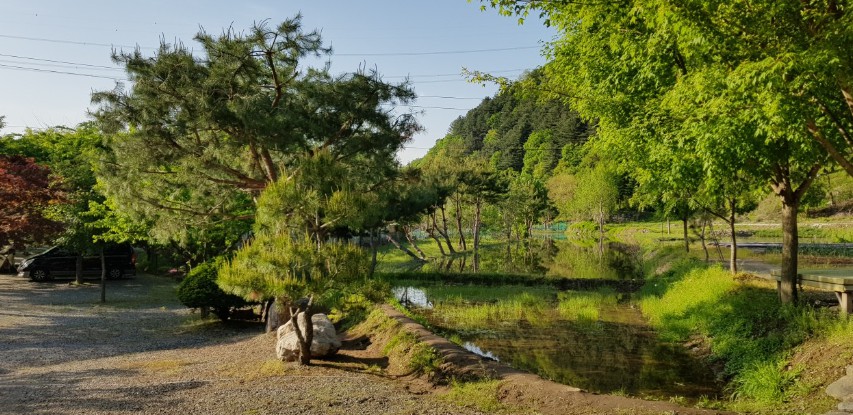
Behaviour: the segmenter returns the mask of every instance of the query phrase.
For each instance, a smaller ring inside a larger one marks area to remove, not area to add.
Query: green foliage
[[[591,220],[597,223],[600,230],[614,211],[617,205],[619,194],[616,175],[605,164],[601,163],[591,169],[580,172],[577,179],[579,184],[568,207],[569,211],[574,218],[581,220]]]
[[[734,379],[731,387],[734,399],[743,398],[751,399],[761,404],[772,406],[784,401],[788,396],[788,392],[798,379],[802,368],[790,369],[785,367],[789,364],[785,358],[777,361],[767,361],[753,364],[743,370],[742,374]]]
[[[594,292],[584,292],[562,291],[558,293],[558,302],[557,309],[561,318],[572,320],[586,321],[590,322],[599,320],[600,311],[603,306],[615,306],[617,297],[612,289],[604,288]]]
[[[223,263],[219,269],[218,284],[226,291],[240,296],[250,301],[257,301],[277,297],[281,297],[293,300],[313,294],[320,294],[330,290],[365,280],[368,274],[369,260],[365,252],[353,244],[331,241],[320,244],[305,234],[293,237],[289,232],[264,232],[256,235],[255,239],[239,250],[231,260]]]
[[[788,352],[814,334],[832,331],[837,325],[837,316],[818,312],[806,306],[798,308],[780,303],[775,290],[733,281],[730,274],[717,267],[707,267],[691,260],[678,264],[670,271],[649,281],[643,290],[640,305],[644,314],[664,339],[672,341],[685,341],[692,335],[698,334],[709,340],[714,357],[725,362],[724,376],[731,381],[731,393],[736,398],[771,404],[787,397],[799,374],[799,369],[788,367]]]
[[[222,260],[218,259],[200,264],[193,268],[177,288],[177,297],[184,305],[190,308],[211,308],[220,319],[224,320],[228,318],[230,307],[242,307],[248,303],[242,298],[225,292],[216,284],[217,272]]]
[[[383,349],[383,354],[400,356],[405,360],[407,368],[415,375],[425,375],[432,377],[439,372],[439,368],[443,361],[436,351],[432,348],[424,343],[419,341],[416,335],[408,331],[402,330],[389,340]]]
[[[152,236],[161,242],[199,240],[224,249],[248,231],[255,209],[254,200],[268,185],[286,177],[301,160],[323,152],[340,166],[347,165],[347,178],[361,178],[374,184],[387,180],[396,168],[395,153],[420,128],[412,115],[389,111],[387,105],[407,104],[415,97],[409,85],[386,83],[372,70],[333,76],[326,67],[314,68],[306,64],[305,58],[327,56],[330,50],[323,46],[319,31],[303,31],[300,15],[273,27],[262,22],[245,31],[228,28],[218,37],[202,31],[194,38],[200,45],[192,47],[180,42],[172,46],[164,42],[153,56],[144,56],[140,49],[115,54],[114,61],[124,66],[133,82],[128,90],[121,88],[93,93],[93,101],[98,107],[94,114],[101,128],[108,133],[107,148],[100,162],[99,178],[106,193],[135,217],[141,217],[153,223]],[[323,201],[330,208],[353,209],[348,199],[325,193],[325,188],[305,196],[335,199]]]

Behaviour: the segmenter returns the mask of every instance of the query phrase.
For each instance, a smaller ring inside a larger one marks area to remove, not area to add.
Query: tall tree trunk
[[[783,203],[782,222],[783,238],[782,243],[781,288],[779,293],[780,299],[783,303],[791,303],[796,304],[798,301],[797,278],[798,272],[798,234],[797,213],[799,200],[795,201],[790,201]]]
[[[457,226],[457,230],[459,234],[459,239],[462,252],[467,250],[467,245],[462,225],[461,198],[457,193],[455,200],[455,205],[456,209],[455,213]]]
[[[425,228],[428,234],[436,243],[439,249],[442,256],[446,256],[447,254],[444,249],[443,244],[436,234],[438,232],[435,218],[436,213],[432,212],[427,216],[426,221]]]
[[[83,256],[82,254],[78,254],[76,258],[75,265],[75,284],[82,284],[83,262]]]
[[[106,303],[106,272],[107,274],[104,248],[102,246],[99,255],[100,256],[101,274],[101,281],[100,285],[101,285],[100,299],[101,303]]]
[[[403,227],[403,231],[405,236],[407,240],[412,246],[415,250],[420,255],[421,259],[425,260],[427,256],[425,254],[419,247],[416,242],[411,233],[410,227],[406,226],[408,227]]]
[[[772,185],[774,192],[781,199],[783,207],[782,224],[783,235],[782,242],[782,258],[779,295],[782,302],[787,303],[797,304],[798,298],[797,282],[798,278],[798,229],[797,216],[799,205],[803,196],[817,176],[823,164],[822,162],[817,162],[811,169],[798,187],[794,188],[788,166],[782,165],[777,166],[775,180]]]
[[[443,227],[439,228],[436,222],[435,213],[433,215],[433,224],[434,226],[446,241],[450,254],[455,254],[456,252],[450,239],[448,229],[446,216],[443,204],[440,208],[442,220],[442,226]]]
[[[683,226],[683,232],[684,240],[685,252],[689,252],[689,243],[688,222],[688,216],[686,213],[682,216]]]

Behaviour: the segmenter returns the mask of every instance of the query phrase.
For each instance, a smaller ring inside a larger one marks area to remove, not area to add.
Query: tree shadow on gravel
[[[0,402],[3,413],[110,413],[125,412],[166,413],[184,399],[177,395],[183,391],[201,387],[209,383],[204,381],[183,381],[145,385],[121,386],[121,378],[131,378],[136,375],[136,370],[94,370],[61,374],[57,377],[38,375],[22,377],[11,383],[1,382],[4,392]],[[107,376],[110,381],[107,385],[92,387],[90,381]]]
[[[143,352],[178,349],[191,349],[203,346],[237,342],[263,333],[263,325],[243,322],[225,324],[197,319],[175,299],[174,281],[163,278],[143,275],[131,280],[109,281],[106,305],[98,303],[99,290],[97,286],[70,287],[66,285],[29,283],[14,277],[0,276],[0,304],[4,304],[0,317],[0,373],[5,377],[25,369],[82,360],[95,359]]]

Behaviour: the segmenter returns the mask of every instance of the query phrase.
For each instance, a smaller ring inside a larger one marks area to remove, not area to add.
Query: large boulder
[[[341,342],[338,340],[336,331],[332,323],[325,314],[320,313],[312,315],[313,331],[313,338],[310,350],[312,358],[334,355],[341,348]],[[277,334],[276,357],[284,361],[296,361],[299,357],[299,344],[297,335],[291,322],[287,321],[285,324],[278,328]],[[298,313],[297,318],[300,329],[304,331],[306,320],[305,313]]]

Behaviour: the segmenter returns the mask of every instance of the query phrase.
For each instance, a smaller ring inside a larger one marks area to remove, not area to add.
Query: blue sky
[[[111,45],[128,50],[137,45],[150,54],[162,38],[169,42],[180,40],[193,47],[192,36],[202,27],[210,33],[219,33],[223,27],[248,28],[253,22],[268,19],[272,25],[301,11],[305,29],[320,29],[326,44],[333,47],[332,72],[352,72],[362,65],[378,69],[386,81],[401,81],[408,75],[419,97],[414,111],[422,111],[418,118],[426,130],[417,136],[399,156],[403,162],[422,156],[435,141],[444,136],[451,121],[497,91],[495,87],[467,83],[461,75],[462,68],[485,71],[512,78],[543,63],[541,42],[551,40],[554,32],[533,19],[519,27],[515,18],[499,16],[494,10],[480,11],[479,3],[462,0],[330,1],[319,0],[239,1],[153,1],[137,2],[93,0],[71,2],[66,0],[4,1],[0,9],[0,115],[5,115],[8,126],[0,132],[4,134],[59,125],[73,126],[85,120],[91,92],[114,88],[116,82],[110,78],[124,78],[123,72],[110,61]]]

